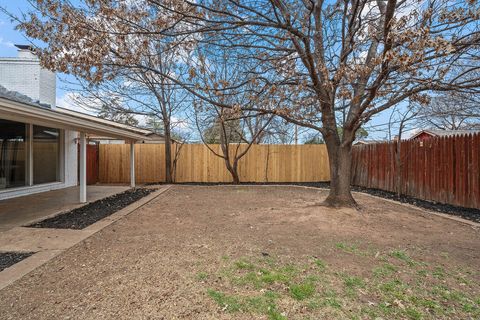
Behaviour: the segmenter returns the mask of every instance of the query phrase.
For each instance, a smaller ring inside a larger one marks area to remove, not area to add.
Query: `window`
[[[60,160],[60,130],[58,129],[33,125],[33,184],[39,184],[60,181],[59,168]]]
[[[5,120],[0,119],[0,190],[8,188],[24,186],[26,185],[27,160],[26,153],[27,149],[26,138],[26,125],[22,123]]]

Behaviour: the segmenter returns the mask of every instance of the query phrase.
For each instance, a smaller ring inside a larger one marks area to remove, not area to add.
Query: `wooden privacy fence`
[[[396,142],[356,146],[353,149],[352,176],[352,184],[365,187],[397,192],[396,178],[399,173],[401,177],[400,190],[402,194],[408,195],[416,198],[445,203],[466,207],[480,208],[480,134],[434,138],[422,141],[409,140],[401,142],[401,149],[400,153],[401,165],[398,169],[395,161],[396,147]]]
[[[253,145],[246,155],[239,162],[239,174],[241,182],[312,182],[329,180],[329,169],[327,151],[325,145]],[[216,156],[205,146],[201,144],[186,144],[181,147],[179,154],[175,176],[175,182],[232,182],[231,176],[225,166],[224,160]],[[130,166],[129,155],[129,145],[111,144],[109,145],[100,145],[99,156],[99,182],[104,183],[128,183]],[[163,144],[137,144],[135,148],[135,171],[137,183],[165,182],[165,150]],[[210,145],[216,152],[221,153],[220,145]]]

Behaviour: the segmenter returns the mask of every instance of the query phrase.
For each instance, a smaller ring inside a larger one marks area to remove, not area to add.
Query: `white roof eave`
[[[19,121],[58,128],[79,131],[89,133],[99,134],[114,138],[118,138],[132,140],[151,140],[144,135],[121,128],[105,124],[101,122],[87,119],[45,108],[19,102],[3,98],[0,98],[0,118],[13,121]]]

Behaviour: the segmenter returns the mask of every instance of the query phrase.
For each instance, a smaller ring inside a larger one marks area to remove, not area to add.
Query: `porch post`
[[[27,146],[28,149],[27,153],[28,157],[27,166],[28,166],[27,173],[27,181],[29,186],[33,186],[33,124],[28,124],[28,128],[27,133],[28,131]]]
[[[133,140],[130,143],[130,185],[133,189],[135,186],[135,144]]]
[[[86,184],[86,137],[85,132],[80,132],[80,160],[79,164],[80,168],[80,182],[79,180],[80,186],[80,203],[84,203],[87,201]]]

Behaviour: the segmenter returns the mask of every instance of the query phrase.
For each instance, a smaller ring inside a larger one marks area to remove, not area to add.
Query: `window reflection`
[[[38,184],[58,181],[60,180],[59,173],[60,129],[57,129],[33,125],[33,184]]]
[[[26,125],[22,123],[5,120],[0,119],[0,190],[8,188],[26,186]]]

